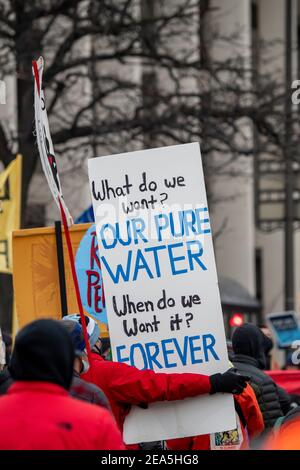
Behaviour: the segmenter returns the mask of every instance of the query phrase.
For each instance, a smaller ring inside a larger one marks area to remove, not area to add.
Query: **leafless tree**
[[[282,104],[284,97],[282,85],[273,76],[259,77],[254,87],[251,58],[237,57],[224,60],[211,59],[207,42],[215,40],[213,31],[206,33],[205,20],[210,10],[210,0],[177,0],[173,2],[154,0],[34,0],[30,1],[12,0],[0,0],[0,69],[3,76],[17,72],[17,134],[13,135],[6,123],[0,123],[0,157],[5,165],[12,159],[16,147],[24,156],[23,199],[25,208],[27,191],[37,162],[37,152],[33,131],[33,88],[31,61],[42,53],[46,59],[45,86],[53,140],[59,155],[71,158],[75,148],[77,155],[84,148],[101,146],[113,151],[121,151],[133,145],[160,145],[197,140],[203,141],[204,155],[209,156],[213,151],[222,152],[225,163],[241,155],[252,155],[253,149],[252,142],[243,133],[242,120],[250,120],[260,133],[268,137],[266,144],[280,155],[282,143]],[[238,42],[238,30],[233,36],[225,38],[218,37],[218,41]],[[140,73],[131,73],[139,68]]]

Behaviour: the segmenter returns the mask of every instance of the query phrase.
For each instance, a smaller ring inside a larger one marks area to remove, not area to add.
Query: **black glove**
[[[233,371],[234,370],[230,369],[223,374],[219,373],[210,376],[211,389],[210,394],[221,393],[227,393],[240,394],[246,386],[248,380],[249,381],[250,377],[246,375],[242,375]]]

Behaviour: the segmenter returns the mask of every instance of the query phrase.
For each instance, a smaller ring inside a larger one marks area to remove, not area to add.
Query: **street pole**
[[[286,97],[285,102],[285,145],[284,149],[285,167],[285,310],[294,310],[294,243],[293,230],[294,214],[293,191],[294,187],[293,168],[293,159],[291,153],[292,122],[291,117],[292,108],[291,95],[292,73],[292,0],[286,0],[285,33],[285,46],[286,50],[285,75]]]

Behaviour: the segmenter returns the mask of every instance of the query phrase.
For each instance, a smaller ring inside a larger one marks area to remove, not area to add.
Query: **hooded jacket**
[[[9,389],[7,394],[0,398],[0,450],[115,450],[124,449],[120,433],[113,419],[108,411],[100,407],[84,403],[69,396],[68,391],[71,384],[73,372],[74,350],[70,336],[60,323],[52,320],[39,320],[28,325],[17,335],[10,365],[10,373],[15,382]]]
[[[261,411],[263,416],[265,427],[267,429],[272,428],[278,418],[283,416],[289,409],[289,397],[283,390],[279,388],[269,376],[262,371],[266,367],[265,344],[264,336],[260,329],[255,325],[251,324],[244,324],[236,329],[232,338],[232,344],[234,353],[233,362],[234,366],[239,372],[247,374],[251,377],[250,383],[254,390]]]
[[[72,382],[69,389],[69,379],[64,383],[61,379],[64,374],[63,366],[61,372],[61,373],[52,370],[50,380],[68,389],[71,396],[83,401],[101,406],[111,411],[107,398],[101,390],[93,384],[83,381],[78,373],[73,370]],[[13,374],[16,375],[22,379],[22,373],[29,374],[31,375],[31,371],[28,370],[26,355],[30,353],[25,346],[25,356],[21,350],[23,348],[22,344],[23,340],[19,340],[18,345],[18,352],[16,349],[11,369],[13,370]],[[7,369],[0,373],[0,395],[6,394],[13,381],[12,377]],[[45,376],[45,370],[41,370],[40,366],[34,366],[33,371],[38,380],[44,380]],[[69,354],[67,341],[60,350],[63,355],[64,360],[67,360]],[[46,357],[46,351],[43,351],[44,359],[43,366],[47,367],[52,364],[51,358]],[[67,321],[60,324],[65,328],[69,335],[71,334],[66,327]],[[19,357],[21,357],[23,362],[25,358],[25,365],[20,363]],[[47,340],[51,342],[51,335],[47,335]],[[34,348],[36,347],[33,342],[30,348]],[[62,367],[63,365],[60,359],[58,362]],[[75,345],[73,341],[73,349],[76,350]],[[71,323],[76,325],[76,322],[68,322]],[[71,350],[71,358],[73,354]],[[17,358],[17,366],[16,363],[16,356]],[[47,361],[50,363],[47,365]]]

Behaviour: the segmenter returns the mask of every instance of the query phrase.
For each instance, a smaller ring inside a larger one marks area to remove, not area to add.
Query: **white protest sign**
[[[229,367],[222,313],[199,145],[188,144],[102,157],[89,160],[89,176],[104,285],[109,329],[114,360],[133,365],[141,369],[149,368],[158,372],[175,373],[190,372],[208,375],[226,371]],[[217,432],[235,428],[236,424],[232,395],[218,394],[213,396],[205,396],[174,402],[163,402],[150,405],[148,409],[133,408],[125,421],[124,438],[126,443],[142,442]]]
[[[39,153],[43,170],[47,180],[50,189],[54,199],[59,208],[61,203],[69,225],[73,223],[72,218],[64,200],[61,187],[54,149],[51,137],[45,101],[44,93],[42,87],[42,83],[44,62],[42,56],[38,60],[33,62],[34,88],[34,97],[35,119],[36,134]]]

